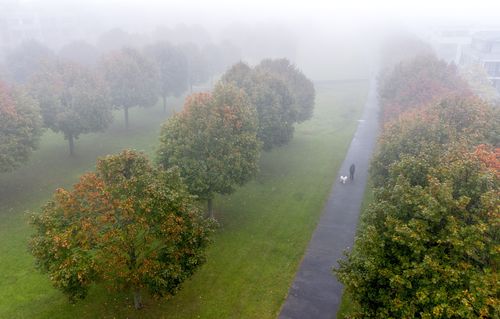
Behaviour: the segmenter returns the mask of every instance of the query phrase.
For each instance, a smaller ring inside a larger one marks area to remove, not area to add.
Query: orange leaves
[[[12,116],[16,116],[17,114],[15,107],[15,104],[10,91],[5,82],[0,81],[0,116],[5,116],[7,115]]]
[[[381,77],[379,88],[379,92],[382,102],[383,122],[397,117],[403,112],[409,109],[421,107],[429,104],[436,103],[443,99],[453,95],[470,96],[471,92],[467,85],[459,76],[455,67],[444,62],[431,55],[418,56],[411,61],[403,62],[394,68],[391,73]]]
[[[484,163],[487,168],[491,170],[500,178],[500,148],[494,148],[491,146],[485,144],[481,144],[476,147],[473,153],[482,163]]]
[[[31,242],[31,249],[42,269],[48,272],[55,286],[60,288],[71,297],[84,298],[91,282],[104,281],[119,289],[138,287],[149,288],[151,294],[159,296],[176,293],[180,283],[205,261],[204,249],[208,243],[212,224],[204,219],[193,203],[193,197],[187,193],[185,186],[181,184],[177,170],[161,171],[155,168],[143,154],[129,150],[118,155],[112,155],[100,160],[96,172],[84,174],[71,190],[58,189],[53,200],[46,205],[42,213],[31,217],[37,230]],[[184,264],[188,258],[190,264]]]

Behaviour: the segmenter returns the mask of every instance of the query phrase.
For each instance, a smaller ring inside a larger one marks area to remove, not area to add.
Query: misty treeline
[[[383,128],[378,141],[378,148],[371,164],[371,178],[374,185],[374,201],[364,213],[355,246],[335,271],[355,306],[350,318],[497,318],[500,313],[498,277],[500,238],[498,231],[500,216],[500,153],[499,144],[500,122],[499,109],[475,93],[485,92],[467,84],[456,67],[436,58],[425,43],[408,39],[412,50],[401,55],[403,46],[394,41],[385,51],[399,53],[384,56],[389,62],[399,58],[399,63],[386,64],[378,82]]]
[[[165,111],[168,96],[180,97],[195,86],[203,84],[222,72],[230,65],[239,59],[239,51],[229,43],[215,44],[207,42],[203,46],[190,43],[182,43],[174,45],[166,41],[150,43],[138,47],[118,30],[113,30],[101,36],[98,47],[82,41],[73,42],[63,46],[57,54],[43,44],[33,40],[22,43],[8,53],[5,59],[4,74],[0,78],[3,101],[0,110],[6,114],[2,119],[8,126],[0,127],[3,140],[0,144],[3,150],[0,161],[0,171],[11,171],[27,160],[30,153],[37,147],[42,128],[49,128],[56,132],[62,132],[68,142],[70,155],[74,155],[74,142],[81,134],[104,131],[113,120],[112,109],[122,109],[125,117],[125,127],[129,126],[129,109],[136,106],[147,107],[156,105],[160,96]],[[21,111],[13,117],[16,108]],[[21,118],[23,113],[31,119]],[[32,99],[22,98],[28,94]],[[41,117],[42,121],[37,120],[37,116]]]
[[[36,231],[30,242],[30,249],[36,259],[38,268],[49,275],[54,286],[63,291],[72,302],[85,298],[92,283],[102,283],[114,289],[133,292],[135,309],[142,308],[143,291],[155,297],[170,296],[176,293],[183,281],[190,277],[206,260],[205,250],[215,226],[212,201],[215,194],[228,194],[254,177],[258,171],[261,149],[268,150],[287,143],[292,137],[294,124],[309,119],[313,113],[315,91],[311,81],[286,59],[267,59],[252,68],[242,62],[232,66],[210,92],[195,93],[188,96],[182,111],[169,118],[162,127],[156,161],[152,162],[141,152],[126,150],[116,155],[109,155],[98,160],[95,171],[83,175],[71,190],[58,189],[40,213],[32,213],[31,222]],[[105,102],[98,81],[80,67],[58,64],[63,71],[55,74],[59,77],[68,76],[73,88],[60,96],[76,103],[90,102],[90,107],[81,106],[89,116],[102,117],[101,122],[108,120],[94,108]],[[136,59],[137,69],[146,60],[136,51],[125,49],[117,52],[121,57],[108,56],[104,62],[110,74],[122,68],[117,64],[120,59]],[[108,97],[117,99],[115,103],[130,108],[129,99],[145,97],[154,83],[136,83],[137,87],[145,91],[130,96],[124,85],[118,88],[124,93]],[[160,55],[167,46],[146,47],[146,52]],[[207,200],[209,219],[200,208],[200,200]],[[50,89],[43,87],[50,79],[37,80],[41,92]],[[129,78],[123,78],[118,84],[128,83]],[[58,83],[66,83],[65,78],[57,78]],[[64,130],[56,125],[53,130]],[[166,90],[172,90],[169,85],[165,85]],[[126,69],[133,73],[136,68]]]

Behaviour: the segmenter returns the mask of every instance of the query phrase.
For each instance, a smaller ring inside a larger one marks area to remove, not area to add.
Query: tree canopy
[[[499,313],[497,270],[500,263],[498,228],[500,200],[499,179],[491,170],[486,169],[479,159],[472,154],[454,148],[441,157],[437,164],[433,165],[424,179],[425,185],[412,181],[418,156],[399,161],[393,169],[399,172],[394,184],[378,189],[375,202],[367,211],[363,222],[366,226],[357,238],[355,247],[346,261],[341,261],[337,274],[356,303],[358,311],[353,318],[496,318]]]
[[[59,288],[73,301],[85,298],[92,283],[103,283],[114,289],[134,292],[135,308],[142,307],[141,294],[144,290],[157,297],[174,295],[181,284],[195,272],[205,260],[205,252],[213,226],[212,222],[204,218],[194,204],[194,199],[187,191],[176,170],[160,170],[154,167],[142,153],[125,149],[120,154],[107,156],[99,160],[95,171],[83,175],[72,190],[58,189],[51,200],[44,206],[41,213],[32,215],[31,222],[36,229],[30,243],[30,248],[40,269],[48,274],[55,287]]]
[[[228,84],[218,84],[212,94],[206,93],[194,94],[188,97],[182,111],[171,118],[162,126],[160,137],[160,147],[158,151],[158,161],[164,168],[179,167],[181,175],[186,182],[190,192],[208,201],[209,211],[212,215],[212,199],[215,193],[224,194],[231,193],[237,185],[242,185],[256,174],[258,166],[260,144],[257,138],[257,119],[254,108],[252,108],[245,93],[232,85]]]
[[[241,62],[236,64],[223,75],[222,80],[228,83],[232,83],[244,90],[249,97],[251,104],[255,107],[258,117],[258,138],[262,141],[264,150],[269,150],[276,146],[280,146],[289,142],[293,136],[294,129],[294,125],[297,121],[297,116],[294,106],[294,98],[288,87],[282,78],[268,71],[259,69],[253,69]]]
[[[188,81],[190,90],[192,93],[193,86],[205,83],[209,78],[211,74],[210,73],[209,61],[207,61],[207,58],[202,52],[196,45],[191,43],[188,43],[181,46],[181,49],[185,56],[187,60],[188,70]]]
[[[31,93],[39,102],[45,125],[55,132],[61,131],[69,143],[70,154],[74,155],[74,140],[81,134],[105,130],[112,121],[111,106],[108,91],[104,81],[97,73],[78,65],[64,62],[60,62],[51,66],[46,67],[33,76],[30,86]]]
[[[467,84],[459,75],[457,68],[453,65],[439,59],[432,55],[420,55],[411,60],[407,60],[395,66],[391,72],[382,75],[379,80],[379,91],[380,101],[382,105],[382,119],[386,121],[397,116],[408,109],[423,106],[430,103],[437,102],[446,97],[454,94],[459,93],[463,96],[472,94]]]
[[[42,131],[42,121],[39,108],[38,103],[25,92],[18,88],[9,87],[6,83],[0,81],[0,172],[8,172],[20,166],[21,164],[26,162],[31,154],[38,146],[38,141]]]
[[[298,122],[302,122],[311,118],[314,110],[315,92],[314,86],[311,80],[310,80],[298,69],[286,59],[263,59],[256,68],[258,69],[267,71],[276,75],[282,79],[287,85],[291,94],[292,94],[294,101],[294,106],[296,114],[296,118]]]
[[[34,40],[30,40],[21,43],[21,44],[10,51],[6,57],[6,64],[10,75],[16,82],[23,83],[27,82],[31,76],[39,71],[44,65],[52,63],[56,58],[54,53],[49,48]]]
[[[111,102],[116,107],[124,110],[125,122],[127,129],[129,125],[128,109],[132,107],[141,106],[146,107],[154,105],[157,102],[158,82],[157,74],[155,70],[153,62],[148,59],[135,49],[125,48],[119,51],[115,51],[105,56],[101,62],[101,68],[110,89]]]
[[[451,143],[460,143],[470,145],[476,145],[482,143],[491,143],[495,140],[491,134],[498,123],[498,119],[489,105],[477,97],[468,97],[454,96],[419,109],[408,111],[402,114],[399,119],[387,123],[379,138],[379,145],[371,163],[371,175],[375,186],[384,186],[388,181],[390,167],[406,155],[419,156],[421,164],[427,162],[431,165],[435,163],[437,155],[442,152],[442,148]],[[426,179],[424,168],[420,165],[420,169],[415,169],[416,174]]]
[[[182,51],[178,48],[166,42],[162,42],[146,47],[144,52],[154,61],[157,72],[159,94],[163,100],[164,112],[166,108],[166,98],[169,96],[179,96],[187,90],[188,82],[188,65],[187,60]]]
[[[73,41],[63,46],[59,51],[59,57],[69,62],[81,64],[88,67],[92,67],[96,66],[100,57],[100,53],[97,47],[87,42],[83,41]]]

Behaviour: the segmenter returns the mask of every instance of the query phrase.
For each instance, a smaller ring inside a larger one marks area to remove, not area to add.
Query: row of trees
[[[365,213],[355,247],[335,271],[357,306],[353,318],[496,318],[500,312],[497,268],[500,264],[499,209],[500,205],[499,186],[500,168],[498,142],[499,112],[484,101],[472,94],[470,89],[459,79],[454,68],[428,55],[398,65],[380,82],[380,92],[385,124],[378,143],[378,149],[372,161],[371,174],[375,187],[375,200]]]
[[[174,46],[166,42],[151,44],[141,51],[129,48],[113,51],[101,57],[100,61],[93,67],[56,57],[49,49],[36,42],[30,42],[22,45],[8,56],[8,65],[19,82],[24,83],[24,89],[19,85],[6,83],[1,81],[0,85],[5,95],[32,96],[35,101],[10,101],[8,108],[19,109],[17,118],[26,117],[22,120],[10,121],[4,116],[5,122],[0,127],[4,140],[0,146],[7,150],[0,165],[0,171],[11,171],[27,160],[30,153],[37,145],[36,141],[42,132],[39,119],[33,120],[41,115],[43,126],[57,132],[62,132],[69,145],[69,154],[74,155],[74,141],[82,134],[104,130],[112,123],[112,109],[123,109],[126,128],[129,126],[129,109],[138,106],[148,107],[157,104],[158,96],[162,98],[164,111],[166,108],[166,101],[169,96],[180,96],[194,85],[203,83],[216,72],[220,72],[222,62],[213,54],[217,67],[193,45]],[[14,148],[10,141],[20,134],[30,134],[31,143],[17,143]],[[30,104],[30,115],[25,114],[26,104]],[[7,100],[2,101],[2,108],[7,108]]]
[[[210,217],[213,217],[212,200],[215,194],[228,194],[251,179],[257,173],[262,142],[258,138],[259,120],[257,108],[244,90],[225,80],[217,84],[212,93],[197,93],[187,97],[183,110],[169,119],[162,127],[156,165],[152,164],[142,153],[129,150],[98,160],[95,172],[83,175],[72,190],[58,189],[51,200],[44,206],[41,213],[31,215],[35,233],[30,242],[30,248],[40,269],[49,274],[54,286],[62,290],[73,301],[85,298],[92,283],[102,283],[112,288],[133,292],[135,308],[142,308],[142,290],[159,297],[175,294],[184,280],[190,276],[205,260],[205,249],[209,243],[214,224],[212,218],[204,218],[195,200],[207,200]],[[268,60],[269,65],[287,63],[290,74],[281,74],[283,83],[292,83],[291,79],[299,78],[298,71],[287,60]],[[275,89],[285,87],[289,90],[288,84],[267,88],[272,96],[279,94]],[[267,104],[259,104],[262,109],[275,107],[273,99]],[[301,109],[300,103],[290,97],[290,103]],[[314,89],[310,98],[314,102]],[[283,121],[279,117],[272,121]]]
[[[223,75],[222,80],[227,83],[231,83],[244,90],[257,112],[259,122],[258,137],[263,143],[264,150],[269,150],[276,146],[284,145],[290,141],[293,136],[294,124],[302,122],[311,118],[313,112],[315,92],[312,82],[308,79],[287,60],[283,59],[272,60],[266,59],[253,69],[241,62],[235,65]]]
[[[164,168],[180,167],[181,175],[186,181],[191,192],[200,198],[207,200],[209,214],[213,217],[212,200],[215,193],[224,194],[232,192],[235,186],[244,184],[257,173],[260,145],[266,150],[287,143],[292,137],[294,122],[303,121],[312,115],[315,94],[312,82],[308,79],[285,58],[275,60],[263,60],[254,70],[243,63],[236,64],[225,73],[212,94],[200,93],[189,97],[182,112],[169,119],[162,128],[160,140],[161,144],[158,154],[159,161]]]

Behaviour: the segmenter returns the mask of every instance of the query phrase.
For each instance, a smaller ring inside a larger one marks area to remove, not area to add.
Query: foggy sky
[[[310,77],[317,80],[330,78],[334,72],[340,76],[363,77],[362,70],[367,68],[364,64],[369,59],[370,49],[377,36],[387,30],[402,28],[417,30],[450,24],[465,26],[475,24],[500,24],[500,1],[482,0],[418,0],[413,1],[395,0],[364,1],[356,0],[329,1],[309,0],[298,1],[290,0],[250,0],[246,1],[228,0],[85,0],[0,0],[0,2],[20,2],[47,12],[70,13],[77,14],[86,20],[95,20],[95,25],[102,31],[118,27],[133,33],[149,33],[159,26],[173,27],[178,24],[193,25],[200,25],[210,33],[211,41],[221,41],[227,38],[245,45],[243,55],[260,46],[272,46],[273,40],[279,37],[285,40],[282,45],[290,48],[271,48],[278,53],[287,50],[285,56],[295,62]],[[357,70],[345,69],[347,65],[352,66],[358,64]],[[296,43],[293,48],[287,43]],[[354,59],[360,63],[353,63]]]

